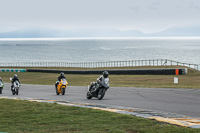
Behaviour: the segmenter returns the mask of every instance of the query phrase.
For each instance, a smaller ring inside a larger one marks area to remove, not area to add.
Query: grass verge
[[[178,76],[179,80],[179,84],[174,84],[174,79],[175,75],[109,75],[111,88],[112,87],[143,87],[164,88],[200,88],[200,72],[192,69],[188,69],[188,74],[186,75],[180,75]],[[36,84],[49,85],[53,85],[57,79],[58,75],[60,74],[50,73],[40,73],[26,72],[24,73],[18,73],[18,77],[19,77],[22,84]],[[85,75],[69,74],[65,74],[68,80],[69,84],[69,86],[86,86],[90,84],[90,82],[95,81],[99,75]],[[9,77],[14,77],[12,76],[16,73],[6,72],[0,72],[0,76],[4,81],[5,82],[9,83]],[[162,67],[140,67],[140,69],[152,68],[164,68]],[[129,67],[127,68],[119,68],[122,69],[139,69],[138,67]],[[112,69],[117,69],[115,68],[104,68],[101,70]],[[63,68],[63,70],[67,70],[70,68]],[[49,69],[55,69],[53,68],[46,68]],[[169,67],[167,68],[172,68],[173,66]],[[75,70],[72,67],[71,70]]]
[[[193,129],[171,125],[166,123],[157,122],[157,121],[140,118],[128,115],[119,114],[105,111],[96,110],[84,108],[63,106],[62,105],[45,103],[38,103],[20,100],[0,99],[0,103],[1,107],[0,112],[0,132],[19,133],[28,133],[35,132],[39,133],[48,132],[58,132],[62,133],[67,132],[117,132],[122,133],[120,132],[141,133],[168,133],[172,132],[177,133],[199,133],[200,129]]]

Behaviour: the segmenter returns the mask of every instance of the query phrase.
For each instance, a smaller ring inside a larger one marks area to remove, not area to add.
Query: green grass
[[[188,74],[186,75],[180,75],[178,76],[179,80],[179,84],[174,84],[174,79],[175,75],[109,75],[110,81],[110,86],[113,87],[145,87],[166,88],[200,88],[200,72],[192,69],[188,69]],[[22,84],[36,84],[49,85],[53,85],[57,79],[58,75],[59,77],[59,72],[58,74],[52,73],[38,73],[27,72],[23,73],[18,73],[18,77],[19,77]],[[90,84],[90,82],[95,81],[99,75],[85,75],[69,74],[65,74],[68,80],[69,84],[69,86],[86,86]],[[14,77],[12,76],[16,73],[6,72],[0,72],[0,77],[2,77],[4,81],[5,82],[9,83],[9,77]],[[162,67],[130,67],[126,68],[119,68],[121,69],[134,69],[157,68],[164,68]],[[117,69],[115,68],[102,68],[102,70],[105,69]],[[79,68],[71,68],[71,71],[72,70],[77,69]],[[70,68],[65,68],[65,70],[69,70]],[[49,69],[56,69],[54,68],[46,68]],[[167,68],[172,68],[173,66],[171,66]],[[82,70],[84,69],[79,69]]]
[[[0,132],[19,133],[27,133],[36,132],[34,133],[58,132],[62,133],[69,132],[100,132],[98,133],[105,132],[109,132],[114,133],[112,132],[118,133],[117,132],[121,133],[125,132],[132,133],[196,133],[200,132],[200,129],[194,129],[176,126],[147,119],[126,115],[109,112],[84,108],[63,106],[62,105],[45,103],[40,103],[18,100],[0,99],[0,103],[1,107],[0,112]]]

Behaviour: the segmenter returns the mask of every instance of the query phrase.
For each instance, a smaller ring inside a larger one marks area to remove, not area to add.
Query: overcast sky
[[[3,32],[19,28],[28,27],[38,27],[66,29],[78,29],[82,28],[97,29],[103,29],[112,28],[122,30],[140,30],[144,32],[154,32],[159,31],[175,26],[181,26],[200,25],[200,0],[0,0],[0,32]]]

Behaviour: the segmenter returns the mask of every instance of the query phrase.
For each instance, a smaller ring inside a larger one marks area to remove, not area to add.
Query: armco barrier
[[[177,70],[179,71],[179,75],[183,75],[187,74],[187,68],[181,68],[175,69],[176,68],[172,69],[136,69],[122,70],[124,69],[120,70],[106,70],[110,73],[108,74],[123,75],[175,75]],[[53,70],[37,69],[27,69],[27,72],[36,72],[53,73],[57,73],[64,72],[66,74],[103,74],[101,73],[105,70]]]
[[[26,69],[0,69],[0,72],[26,72]]]

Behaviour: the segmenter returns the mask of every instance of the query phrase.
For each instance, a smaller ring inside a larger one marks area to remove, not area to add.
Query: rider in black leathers
[[[61,72],[59,77],[58,78],[57,82],[56,80],[55,86],[57,89],[57,86],[61,80],[62,79],[64,78],[65,79],[67,78],[65,77],[63,72]]]
[[[12,78],[11,85],[11,90],[12,92],[12,88],[14,87],[14,82],[17,81],[20,83],[19,79],[16,73],[14,76],[14,78]]]

